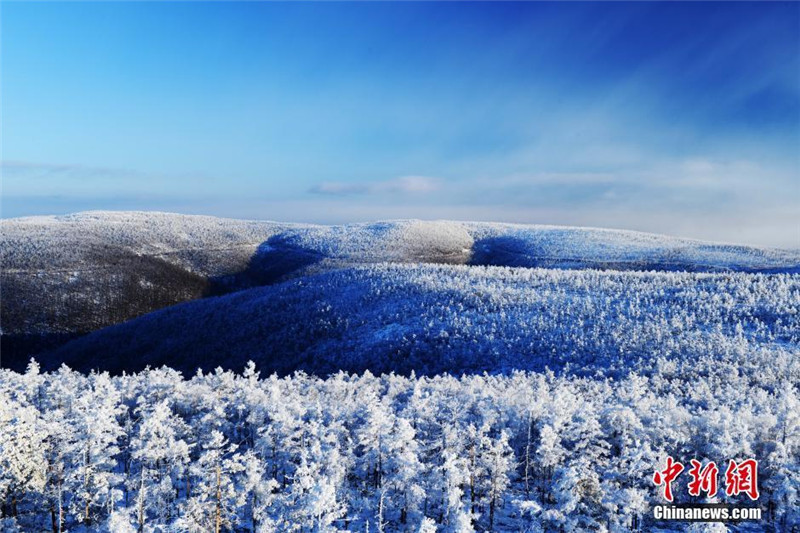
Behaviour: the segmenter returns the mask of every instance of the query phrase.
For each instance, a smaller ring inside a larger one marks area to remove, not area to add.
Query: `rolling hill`
[[[338,275],[353,276],[353,288],[339,289],[342,294],[327,293],[330,300],[344,299],[349,290],[357,292],[371,265],[464,265],[457,275],[469,278],[483,266],[577,270],[593,269],[626,272],[666,272],[795,273],[800,271],[800,252],[708,243],[630,231],[489,223],[409,220],[335,226],[300,225],[145,212],[93,212],[55,217],[33,217],[0,221],[2,342],[5,367],[24,365],[29,355],[53,349],[76,337],[184,302],[229,294],[265,286],[274,286],[269,295],[282,306],[292,279],[324,284]],[[219,300],[196,304],[210,313]],[[257,291],[231,298],[256,298]],[[306,288],[301,296],[307,299],[312,289]],[[405,277],[416,274],[403,270]]]
[[[520,369],[542,371],[546,368],[584,375],[624,375],[632,371],[646,374],[665,363],[697,369],[706,366],[719,372],[758,369],[760,360],[787,365],[800,353],[800,277],[791,275],[632,272],[439,265],[402,265],[383,264],[337,270],[170,307],[77,339],[58,350],[51,359],[81,370],[102,369],[118,373],[166,365],[191,375],[199,367],[241,370],[250,359],[265,373],[287,374],[299,370],[322,376],[339,371],[416,374],[504,372]]]

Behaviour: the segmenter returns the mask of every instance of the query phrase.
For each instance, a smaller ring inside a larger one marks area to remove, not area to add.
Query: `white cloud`
[[[440,184],[438,179],[424,176],[403,176],[377,185],[384,190],[392,192],[424,193],[434,191],[438,189]]]
[[[323,182],[312,187],[309,191],[317,194],[338,195],[373,194],[399,193],[406,194],[419,194],[428,193],[438,190],[441,185],[441,180],[430,177],[409,175],[388,180],[365,183]]]
[[[362,194],[368,192],[366,185],[357,183],[352,184],[341,182],[323,182],[314,186],[310,190],[310,192],[321,194],[334,195],[341,195]]]
[[[0,164],[0,169],[6,177],[26,179],[35,178],[83,178],[101,176],[127,176],[136,175],[137,173],[129,170],[100,167],[78,164],[59,164],[12,160],[2,160]]]

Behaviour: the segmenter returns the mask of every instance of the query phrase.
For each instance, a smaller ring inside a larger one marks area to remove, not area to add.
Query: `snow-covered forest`
[[[635,270],[798,272],[800,252],[729,245],[630,231],[568,227],[470,222],[405,220],[334,226],[304,225],[149,212],[88,212],[62,216],[44,216],[0,220],[0,282],[6,296],[0,302],[3,336],[76,333],[82,334],[184,301],[270,283],[315,272],[376,263],[422,263]],[[20,369],[24,369],[28,354],[20,351]]]
[[[252,364],[241,374],[219,370],[187,379],[166,368],[115,377],[102,373],[81,374],[64,367],[53,373],[41,373],[34,362],[24,374],[4,370],[0,375],[0,487],[3,532],[64,531],[150,532],[269,531],[287,532],[652,531],[658,529],[726,530],[721,524],[655,523],[646,510],[660,497],[650,477],[666,456],[719,462],[753,456],[760,459],[759,482],[764,519],[752,530],[793,531],[800,526],[800,407],[796,361],[788,373],[763,361],[761,367],[723,375],[673,373],[668,363],[648,377],[632,374],[620,380],[557,376],[549,372],[427,377],[337,373],[325,379],[298,373],[284,378],[260,376]],[[685,483],[675,482],[676,501],[688,501]],[[717,501],[750,503],[721,495]]]
[[[33,362],[23,344],[0,371],[0,533],[346,532],[385,533],[719,531],[789,533],[800,529],[800,285],[798,253],[702,243],[630,232],[472,223],[406,221],[335,227],[238,223],[173,215],[83,214],[56,220],[35,218],[3,223],[3,337],[91,334],[61,342]],[[713,500],[689,495],[686,476],[672,484],[676,503],[716,502],[761,507],[764,519],[756,523],[697,524],[655,521],[651,508],[665,499],[652,477],[671,457],[682,463],[758,459],[758,501],[719,493]]]
[[[216,366],[241,371],[250,358],[266,373],[287,374],[297,369],[323,376],[339,370],[425,374],[550,369],[586,375],[623,375],[632,370],[647,374],[667,360],[680,371],[728,373],[761,366],[765,362],[786,369],[800,351],[800,276],[791,274],[632,272],[442,265],[383,265],[334,271],[171,307],[89,335],[67,345],[52,358],[81,370],[131,371],[166,365],[191,375],[198,366],[208,369]]]

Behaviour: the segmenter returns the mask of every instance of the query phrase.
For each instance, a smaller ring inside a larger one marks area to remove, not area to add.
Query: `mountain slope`
[[[340,370],[407,373],[472,372],[551,368],[589,374],[648,373],[661,361],[690,362],[696,370],[704,360],[720,371],[727,362],[742,370],[764,359],[789,361],[800,352],[800,277],[791,275],[660,273],[577,271],[498,267],[385,265],[340,270],[175,306],[91,334],[66,345],[51,359],[84,370],[99,368],[118,372],[165,364],[191,374],[198,368],[241,368],[251,359],[265,372],[289,373],[297,369],[323,375]]]
[[[610,268],[626,270],[751,271],[799,271],[800,253],[739,246],[721,245],[627,231],[482,223],[400,221],[338,226],[318,226],[235,220],[160,213],[124,212],[94,212],[58,217],[33,217],[0,221],[0,234],[3,334],[84,333],[180,302],[276,282],[291,276],[378,262],[410,262],[568,268]]]

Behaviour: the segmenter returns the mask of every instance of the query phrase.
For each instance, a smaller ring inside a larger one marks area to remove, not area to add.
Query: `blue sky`
[[[755,244],[800,248],[800,3],[238,3],[210,2],[48,3],[2,2],[2,217],[63,213],[92,209],[144,209],[250,218],[328,223],[396,218],[443,218],[614,227]]]

